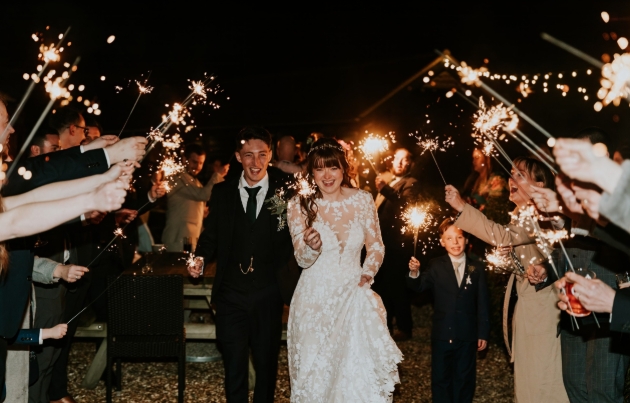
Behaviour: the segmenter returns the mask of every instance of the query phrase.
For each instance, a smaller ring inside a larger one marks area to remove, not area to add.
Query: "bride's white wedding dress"
[[[318,214],[313,226],[321,235],[322,245],[318,253],[304,243],[305,220],[297,198],[290,200],[287,208],[288,222],[298,263],[304,268],[292,300],[288,324],[288,355],[291,384],[291,402],[312,402],[330,403],[335,402],[391,402],[395,384],[399,382],[397,365],[402,359],[402,354],[390,336],[386,323],[386,313],[380,298],[367,284],[363,287],[358,286],[362,274],[375,275],[381,265],[385,252],[374,202],[370,194],[361,190],[347,189],[352,194],[341,202],[330,202],[317,199]],[[363,267],[360,263],[362,249],[365,244],[367,252]]]

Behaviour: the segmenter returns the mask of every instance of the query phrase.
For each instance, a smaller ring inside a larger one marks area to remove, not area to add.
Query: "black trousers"
[[[401,331],[411,335],[412,331],[411,302],[411,292],[407,287],[405,278],[409,272],[409,261],[413,253],[413,248],[401,249],[388,249],[387,246],[384,261],[375,278],[372,288],[381,298],[387,313],[387,324],[390,331],[393,330],[393,320],[395,317],[397,328]]]
[[[250,349],[256,374],[256,381],[254,391],[254,403],[273,403],[277,376],[278,359],[282,330],[282,320],[283,304],[278,287],[276,284],[246,295],[223,287],[215,297],[216,316],[215,320],[218,346],[222,355],[225,369],[225,387],[227,403],[248,403],[248,376]]]
[[[441,340],[432,340],[432,388],[433,402],[438,403],[461,403],[472,402],[475,390],[476,374],[477,341]]]

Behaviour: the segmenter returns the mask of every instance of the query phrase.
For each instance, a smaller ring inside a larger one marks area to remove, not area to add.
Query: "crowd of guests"
[[[444,197],[454,215],[441,222],[437,235],[446,255],[429,259],[413,257],[413,235],[401,233],[403,208],[428,198],[421,181],[413,175],[414,155],[405,148],[394,149],[388,166],[367,182],[350,142],[337,141],[345,153],[349,186],[372,190],[386,254],[372,285],[387,311],[387,325],[394,340],[405,341],[412,337],[411,301],[413,292],[432,291],[435,308],[432,337],[432,390],[434,402],[471,401],[474,395],[476,354],[487,347],[490,325],[490,305],[484,254],[495,247],[512,263],[502,269],[510,272],[503,304],[503,334],[514,371],[516,400],[520,402],[621,402],[630,357],[627,345],[630,324],[630,283],[630,190],[630,147],[621,145],[614,150],[605,132],[591,127],[568,139],[558,139],[552,151],[560,172],[557,176],[535,156],[515,157],[509,173],[497,170],[491,158],[478,149],[473,150],[473,172],[460,190],[447,184]],[[145,155],[147,140],[143,137],[120,138],[103,134],[100,125],[67,107],[51,115],[48,126],[38,132],[28,147],[28,158],[21,159],[2,184],[0,224],[0,372],[2,395],[17,399],[26,392],[30,402],[74,403],[68,389],[68,359],[73,335],[86,318],[73,319],[90,303],[93,319],[107,321],[107,298],[96,299],[105,289],[108,275],[117,275],[130,266],[140,251],[150,251],[154,242],[146,223],[147,212],[166,194],[166,223],[161,239],[168,252],[194,251],[203,231],[215,185],[240,172],[219,159],[211,160],[209,179],[203,184],[198,177],[206,163],[206,150],[196,143],[187,144],[181,156],[185,170],[171,179],[171,193],[160,175],[133,175]],[[275,140],[269,169],[273,177],[288,182],[296,174],[306,174],[308,146],[323,136],[314,132],[304,144],[287,135]],[[542,243],[533,223],[524,223],[519,213],[534,206],[542,230],[565,231],[570,235],[562,245]],[[8,142],[12,132],[5,100],[0,97],[0,133],[8,134],[2,141],[2,162],[11,167]],[[590,315],[572,318],[567,283]],[[108,253],[100,253],[120,226],[127,226],[126,238],[119,238]],[[11,348],[20,344],[31,345],[31,354]],[[588,278],[572,272],[575,267],[594,273]],[[236,159],[245,169],[249,162],[237,150]]]

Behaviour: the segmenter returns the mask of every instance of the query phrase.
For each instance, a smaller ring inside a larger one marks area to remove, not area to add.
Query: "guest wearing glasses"
[[[77,110],[67,107],[59,109],[55,114],[51,115],[50,124],[51,128],[55,129],[59,134],[59,138],[61,149],[65,149],[80,145],[90,133],[90,129],[86,125],[84,118]]]

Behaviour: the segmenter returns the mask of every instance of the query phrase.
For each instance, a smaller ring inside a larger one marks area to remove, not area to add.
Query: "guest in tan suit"
[[[172,189],[167,196],[167,204],[166,225],[162,235],[162,240],[168,252],[183,252],[183,237],[192,237],[192,250],[194,250],[202,229],[202,222],[206,214],[206,202],[210,199],[213,186],[225,179],[215,172],[204,187],[196,177],[203,168],[206,156],[204,149],[200,145],[192,143],[185,147],[183,162],[186,167],[186,171],[178,175],[173,181]]]
[[[514,365],[515,400],[519,403],[560,402],[569,402],[565,389],[562,375],[561,342],[556,331],[561,312],[555,307],[558,299],[553,287],[548,287],[554,282],[546,278],[546,272],[541,265],[533,264],[544,261],[546,256],[536,245],[533,235],[531,225],[520,226],[515,219],[505,227],[487,219],[484,214],[464,202],[454,186],[446,185],[446,200],[459,214],[455,222],[457,227],[496,247],[511,247],[522,266],[527,269],[525,276],[516,277],[513,273],[509,280],[505,296],[503,317],[504,337]],[[532,191],[531,186],[551,187],[553,183],[553,175],[543,164],[533,158],[524,157],[513,160],[519,171],[512,170],[512,176],[509,180],[510,200],[516,204],[518,209],[527,205]],[[512,323],[512,342],[508,342],[507,311],[512,287],[516,279],[518,298]]]

